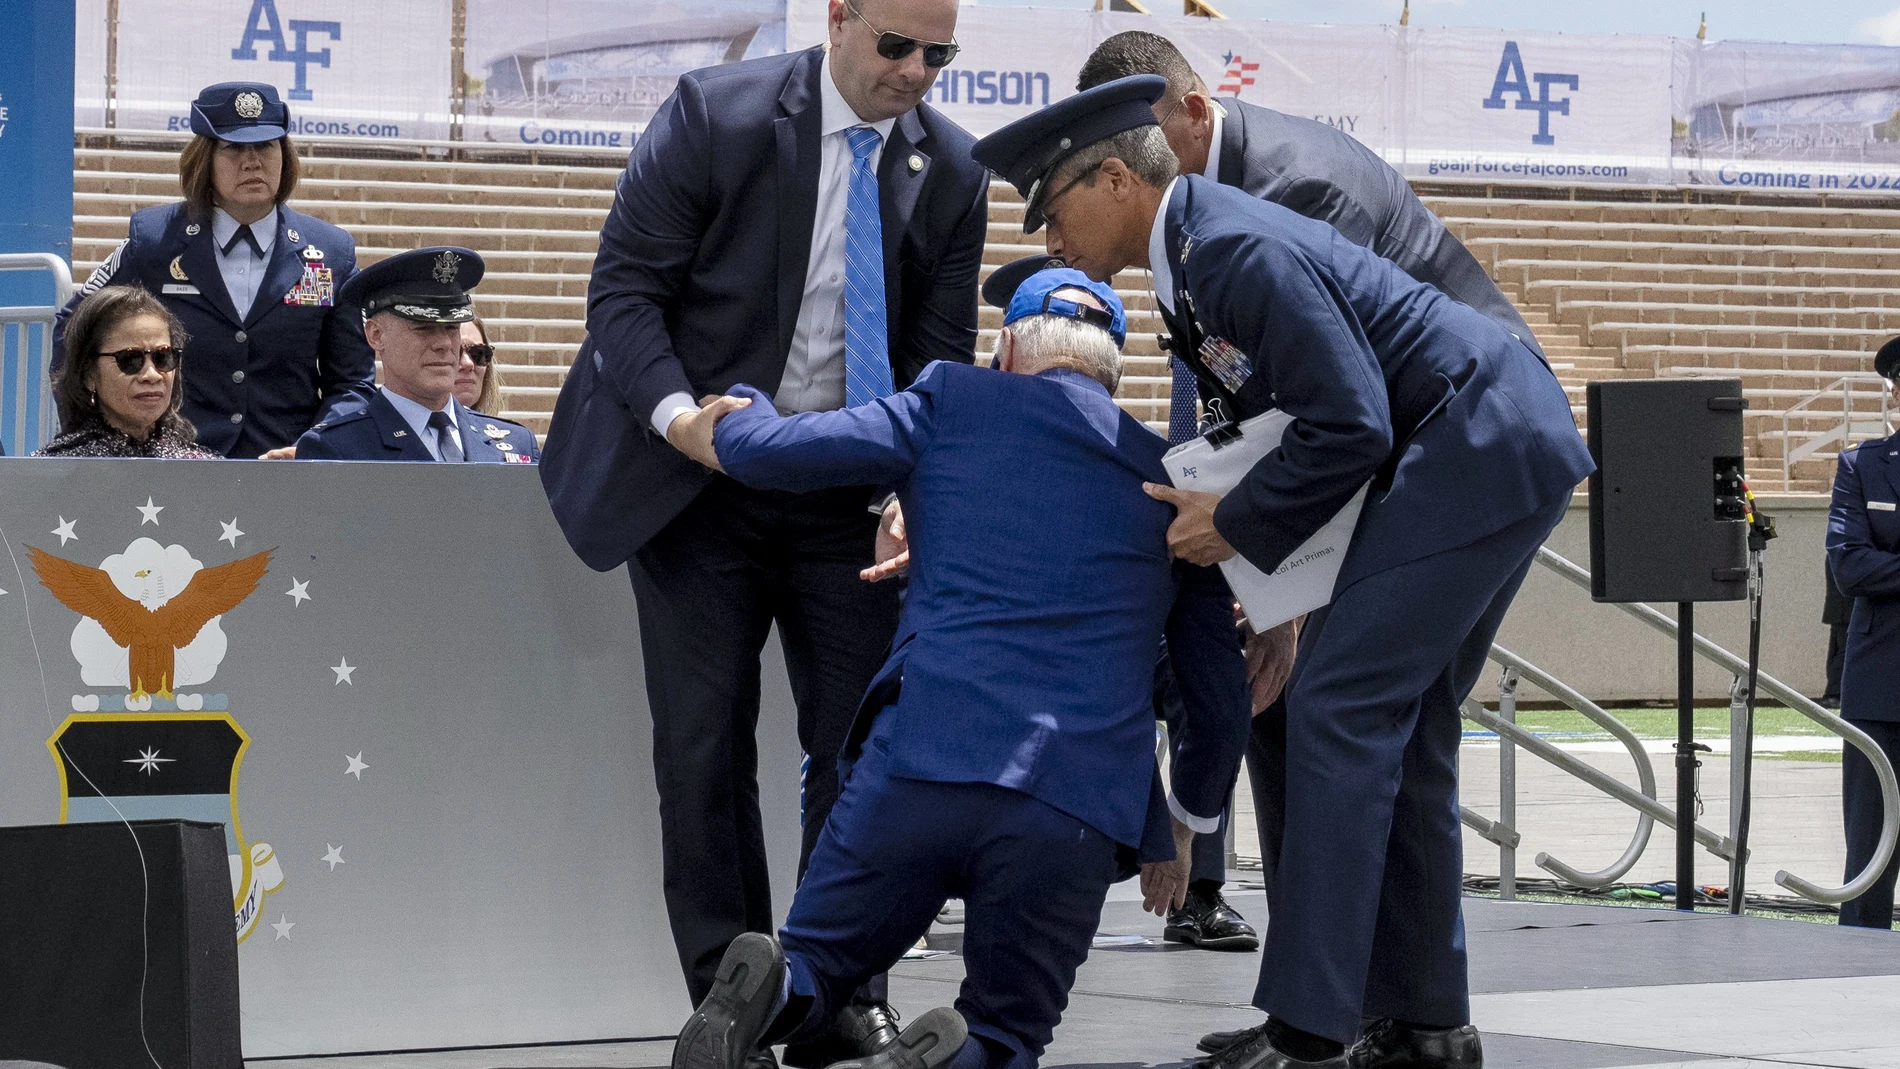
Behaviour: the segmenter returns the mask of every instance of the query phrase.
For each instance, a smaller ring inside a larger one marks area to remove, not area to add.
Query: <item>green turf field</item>
[[[1518,724],[1555,742],[1610,741],[1613,737],[1581,714],[1567,709],[1520,709],[1517,716]],[[1787,707],[1763,705],[1756,709],[1756,738],[1775,737],[1831,737],[1831,733],[1801,714]],[[1676,710],[1663,708],[1623,708],[1609,711],[1641,739],[1673,739],[1676,734]],[[1695,733],[1698,740],[1727,739],[1731,715],[1727,707],[1698,707],[1695,712]],[[1759,759],[1840,762],[1838,750],[1816,749],[1757,750]],[[1468,720],[1467,730],[1484,730]]]

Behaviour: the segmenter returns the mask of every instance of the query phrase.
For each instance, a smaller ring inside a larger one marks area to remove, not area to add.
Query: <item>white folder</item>
[[[1256,633],[1329,604],[1368,489],[1363,485],[1339,512],[1294,551],[1270,576],[1238,554],[1219,565]],[[1171,481],[1179,489],[1226,495],[1264,457],[1277,446],[1293,417],[1276,408],[1246,420],[1217,437],[1218,446],[1203,435],[1169,450],[1164,458]]]

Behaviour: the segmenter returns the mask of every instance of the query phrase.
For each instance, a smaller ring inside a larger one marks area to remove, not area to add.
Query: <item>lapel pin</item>
[[[496,439],[505,439],[508,435],[508,431],[501,427],[491,424],[485,424],[483,428],[484,432],[489,438]]]
[[[175,279],[181,281],[187,281],[188,277],[182,266],[182,256],[173,258],[169,266],[169,271],[171,276]]]
[[[189,237],[195,237],[200,233],[201,229],[200,225],[196,223],[191,223],[185,229],[185,234]]]
[[[907,163],[910,171],[914,174],[922,170],[924,162],[920,155],[912,154],[908,159]]]
[[[302,250],[301,254],[306,260],[315,261],[319,261],[323,260],[325,255],[322,250],[314,246],[307,246]]]
[[[302,238],[296,229],[292,228],[286,230],[286,237],[292,242],[300,242]]]
[[[511,452],[514,448],[512,445],[504,441],[496,441],[492,444],[499,450],[505,452]]]
[[[392,436],[398,438],[407,436],[408,432],[405,430],[396,430]]]

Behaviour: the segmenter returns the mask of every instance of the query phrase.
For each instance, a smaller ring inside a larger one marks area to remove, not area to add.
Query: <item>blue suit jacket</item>
[[[1249,561],[1270,573],[1370,480],[1374,483],[1339,578],[1341,588],[1362,576],[1463,545],[1503,528],[1568,494],[1594,469],[1559,382],[1535,354],[1490,319],[1421,282],[1327,225],[1196,175],[1179,181],[1166,210],[1166,239],[1176,287],[1176,333],[1195,338],[1197,350],[1237,349],[1251,361],[1251,374],[1224,392],[1239,419],[1277,407],[1296,418],[1282,440],[1221,503],[1216,512],[1217,529]],[[1180,353],[1206,382],[1216,378],[1197,353]]]
[[[1833,490],[1826,545],[1831,572],[1842,594],[1853,599],[1841,680],[1841,712],[1845,718],[1900,722],[1900,591],[1900,433],[1887,438],[1863,443],[1840,454]]]
[[[378,390],[367,402],[339,406],[338,410],[301,437],[297,443],[297,460],[410,461],[434,462],[434,457],[395,407]],[[540,453],[531,430],[509,421],[470,410],[453,401],[464,454],[467,463],[536,463]]]
[[[891,655],[870,686],[863,708],[870,715],[889,706],[892,773],[913,779],[994,784],[1028,793],[1130,847],[1141,844],[1156,789],[1153,658],[1176,593],[1165,537],[1173,510],[1143,493],[1142,482],[1162,480],[1166,442],[1110,403],[1102,387],[1063,370],[1030,377],[937,362],[906,392],[857,408],[782,418],[756,389],[735,388],[755,403],[722,419],[714,443],[727,473],[747,485],[798,491],[867,482],[895,485],[904,508],[912,554],[907,596]],[[1218,726],[1197,758],[1207,771],[1176,776],[1215,781],[1209,797],[1225,799],[1247,732],[1244,702],[1229,702],[1243,712],[1236,723]],[[863,738],[869,717],[862,715],[852,738]]]
[[[1485,314],[1541,355],[1542,349],[1520,313],[1467,249],[1419,199],[1401,174],[1358,140],[1333,126],[1236,100],[1221,100],[1225,112],[1218,181],[1331,225],[1349,240],[1398,265],[1412,277]]]
[[[359,310],[339,304],[335,295],[356,271],[353,240],[345,230],[281,205],[278,226],[265,276],[248,314],[239,317],[218,269],[216,249],[209,222],[194,226],[180,203],[143,209],[132,214],[128,238],[97,269],[58,318],[61,341],[67,318],[85,296],[106,285],[139,285],[155,295],[182,321],[188,334],[183,412],[197,430],[199,446],[235,458],[254,458],[266,450],[292,444],[336,403],[364,399],[373,391],[374,357],[364,338]]]
[[[674,518],[708,484],[708,473],[653,433],[648,422],[659,402],[676,391],[699,397],[745,382],[776,392],[792,342],[807,274],[819,176],[821,50],[813,49],[685,74],[635,146],[604,229],[589,289],[588,332],[553,413],[542,476],[561,529],[584,562],[601,571],[617,566]],[[971,136],[926,104],[898,118],[878,166],[890,356],[895,385],[904,387],[933,360],[972,361],[976,336],[978,272],[987,223],[988,172],[970,158]]]

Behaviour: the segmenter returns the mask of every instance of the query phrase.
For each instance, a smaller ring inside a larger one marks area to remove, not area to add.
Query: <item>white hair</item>
[[[1101,327],[1070,317],[1052,314],[1038,314],[1017,320],[1004,328],[1011,336],[1014,368],[1019,373],[1034,374],[1052,367],[1064,367],[1081,372],[1101,383],[1112,393],[1117,390],[1122,372],[1121,354],[1109,333]],[[999,332],[997,345],[1002,344]]]

